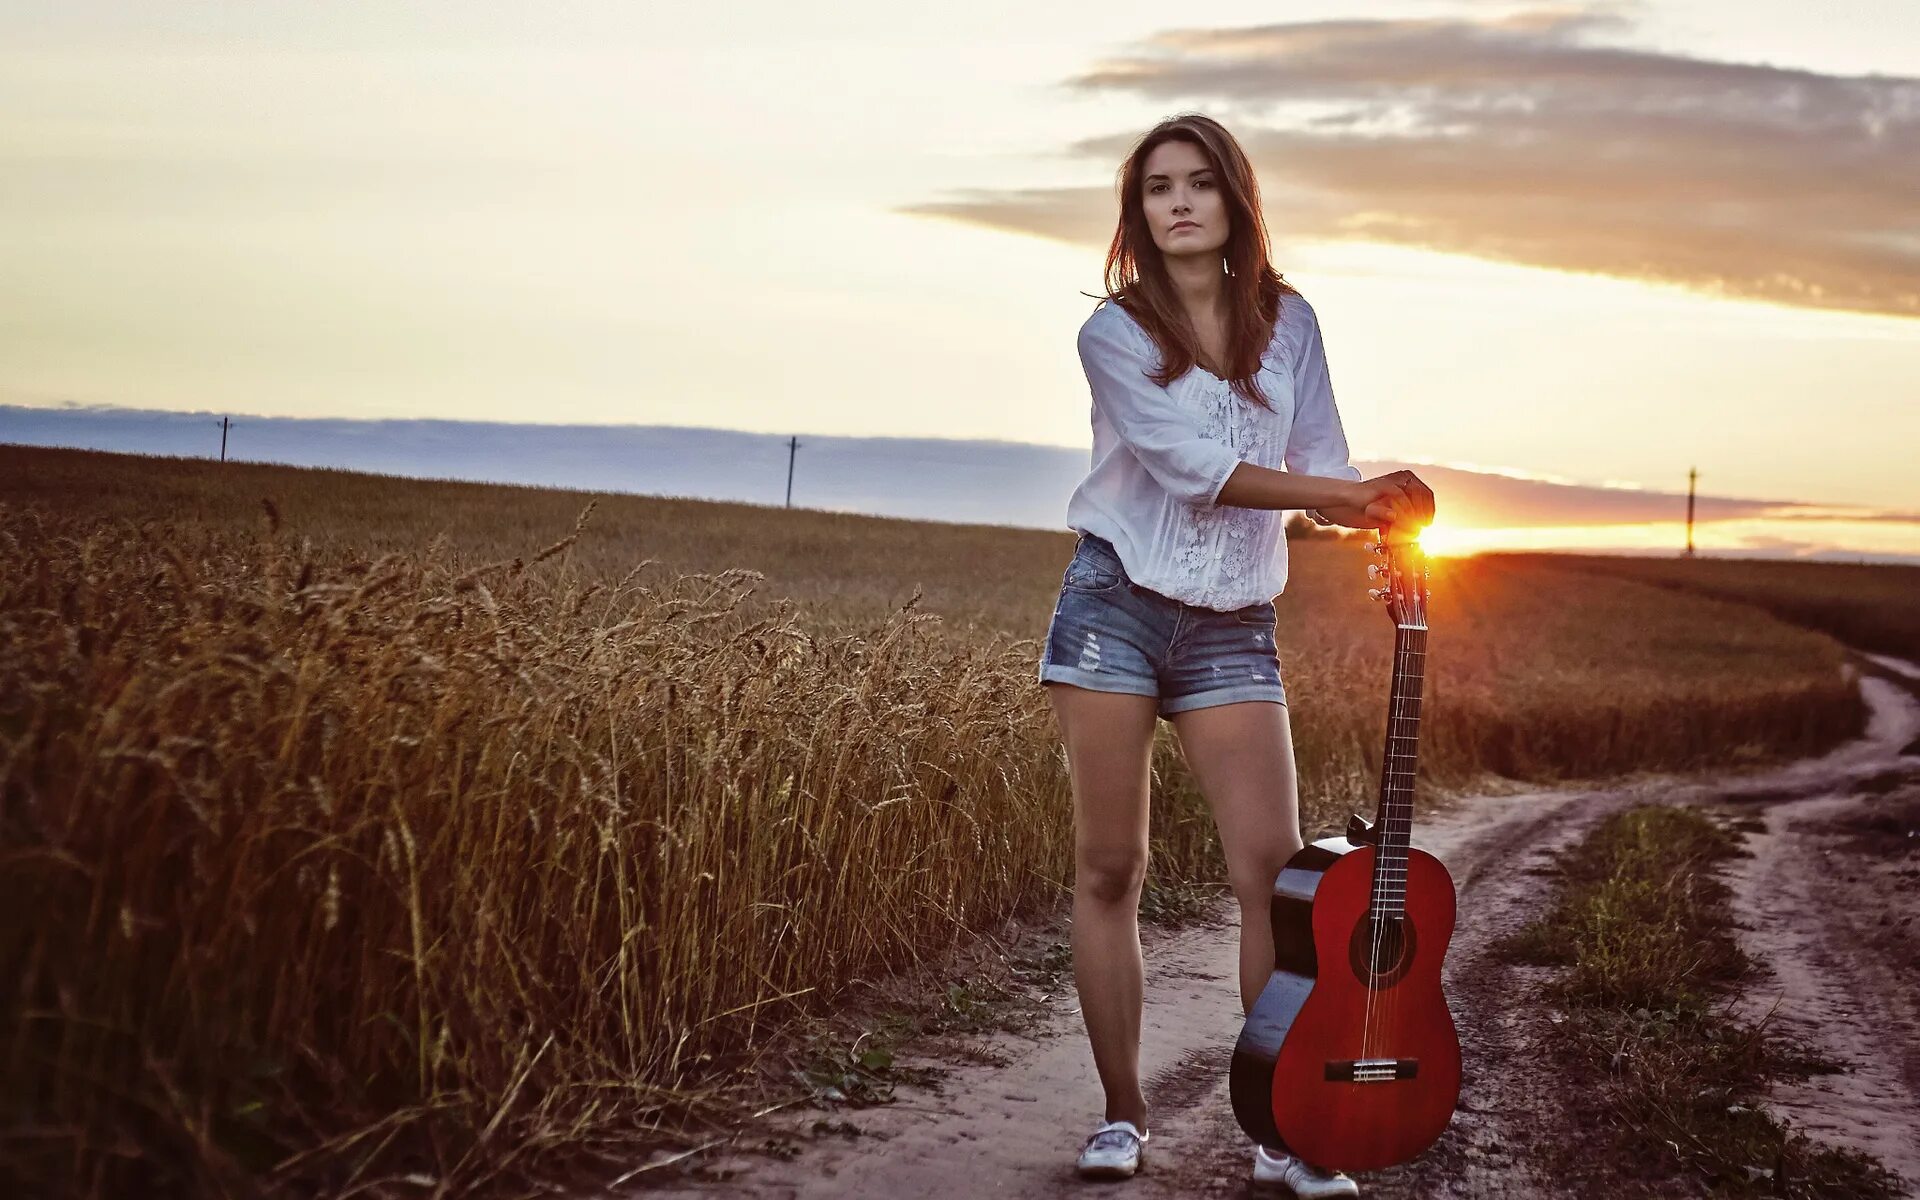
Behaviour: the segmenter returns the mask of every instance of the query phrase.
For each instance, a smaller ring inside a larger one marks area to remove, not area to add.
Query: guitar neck
[[[1372,907],[1378,916],[1400,916],[1405,912],[1406,861],[1411,832],[1413,792],[1417,769],[1417,750],[1428,632],[1425,625],[1396,625],[1394,664],[1378,811],[1376,815],[1377,853]]]

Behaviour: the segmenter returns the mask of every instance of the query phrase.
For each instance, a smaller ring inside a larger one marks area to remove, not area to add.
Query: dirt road
[[[1789,1116],[1818,1137],[1847,1137],[1919,1183],[1911,1131],[1920,1128],[1920,1015],[1913,995],[1892,985],[1900,965],[1873,953],[1882,905],[1834,905],[1825,860],[1805,849],[1810,840],[1842,838],[1831,824],[1920,786],[1920,704],[1908,688],[1869,674],[1861,683],[1873,715],[1867,735],[1823,757],[1733,778],[1644,777],[1616,787],[1469,798],[1416,822],[1414,841],[1442,858],[1459,889],[1459,926],[1446,959],[1446,991],[1463,1042],[1464,1078],[1459,1110],[1442,1140],[1413,1164],[1360,1177],[1363,1195],[1381,1197],[1556,1197],[1581,1195],[1580,1186],[1546,1177],[1538,1148],[1566,1126],[1550,1079],[1541,1079],[1536,1057],[1557,1016],[1527,1002],[1536,969],[1501,962],[1489,951],[1498,938],[1534,917],[1551,888],[1539,867],[1606,814],[1639,802],[1751,802],[1768,825],[1735,884],[1743,909],[1758,914],[1748,948],[1780,963],[1780,983],[1752,998],[1794,1013],[1801,1029],[1839,1059],[1868,1059],[1856,1073],[1797,1088],[1782,1100]],[[1144,934],[1147,975],[1142,1051],[1152,1115],[1147,1167],[1121,1185],[1089,1184],[1073,1176],[1073,1155],[1099,1115],[1100,1093],[1069,979],[1036,1031],[982,1038],[934,1090],[903,1090],[894,1104],[842,1114],[864,1136],[810,1138],[800,1155],[784,1162],[748,1152],[707,1159],[705,1166],[732,1173],[722,1182],[651,1177],[649,1193],[693,1197],[726,1193],[779,1198],[1077,1196],[1118,1187],[1134,1198],[1249,1195],[1250,1147],[1230,1111],[1225,1072],[1243,1019],[1235,989],[1236,918],[1224,910],[1213,924]],[[1859,867],[1861,896],[1905,868],[1897,855],[1878,867]],[[1910,665],[1881,661],[1882,669],[1920,676]]]
[[[1795,780],[1756,796],[1765,828],[1746,839],[1753,858],[1742,861],[1733,876],[1734,904],[1744,914],[1743,948],[1771,967],[1771,979],[1746,990],[1744,1001],[1750,1020],[1765,1017],[1850,1070],[1782,1084],[1773,1091],[1774,1108],[1816,1140],[1855,1148],[1877,1157],[1920,1194],[1920,916],[1920,857],[1910,841],[1920,824],[1920,748],[1910,710],[1877,708],[1878,740],[1869,731],[1868,746],[1898,744],[1908,752],[1890,761],[1864,752],[1845,781]],[[1889,669],[1906,674],[1898,660],[1879,660]]]

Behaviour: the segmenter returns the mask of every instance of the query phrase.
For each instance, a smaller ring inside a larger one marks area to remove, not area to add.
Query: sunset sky
[[[115,405],[271,415],[704,426],[771,433],[979,438],[1086,447],[1089,399],[1073,346],[1117,215],[1112,175],[1133,138],[1165,114],[1198,109],[1226,123],[1255,158],[1279,270],[1315,303],[1353,456],[1580,486],[1553,506],[1476,504],[1453,521],[1459,546],[1672,547],[1675,527],[1629,491],[1681,492],[1696,465],[1703,495],[1800,506],[1730,505],[1697,536],[1709,549],[1820,548],[1920,555],[1920,5],[1902,0],[1817,5],[1708,0],[1553,7],[1472,3],[900,4],[358,3],[0,3],[0,405]]]

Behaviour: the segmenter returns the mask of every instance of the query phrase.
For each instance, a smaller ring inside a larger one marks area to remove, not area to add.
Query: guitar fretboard
[[[1388,725],[1375,830],[1377,851],[1373,885],[1372,907],[1377,917],[1400,917],[1405,913],[1406,864],[1412,821],[1412,799],[1417,770],[1417,749],[1428,631],[1424,625],[1400,625],[1396,627],[1395,648]]]

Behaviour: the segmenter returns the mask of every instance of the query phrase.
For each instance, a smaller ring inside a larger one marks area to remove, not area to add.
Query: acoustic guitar
[[[1230,1068],[1230,1096],[1238,1122],[1252,1139],[1277,1151],[1280,1146],[1321,1169],[1377,1170],[1412,1159],[1432,1144],[1449,1124],[1458,1099],[1461,1065],[1458,1037],[1441,988],[1441,965],[1455,922],[1454,881],[1436,857],[1409,845],[1427,635],[1425,561],[1416,541],[1389,528],[1365,549],[1386,561],[1369,563],[1369,576],[1386,582],[1369,594],[1385,603],[1395,628],[1395,649],[1378,805],[1373,822],[1352,815],[1345,836],[1314,841],[1292,857],[1275,881],[1270,907],[1277,965],[1243,1025]]]

